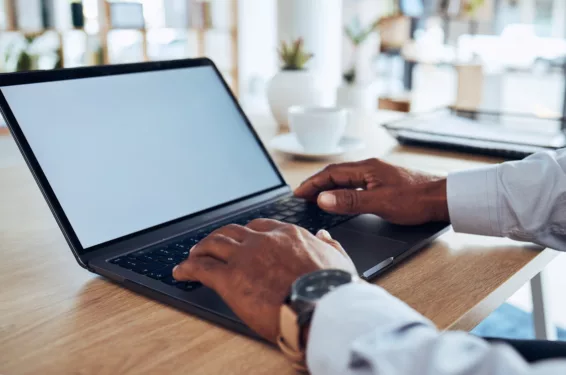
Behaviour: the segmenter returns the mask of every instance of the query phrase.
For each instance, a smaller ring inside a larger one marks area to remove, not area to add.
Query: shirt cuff
[[[389,294],[381,288],[367,283],[355,283],[340,287],[324,296],[317,304],[311,323],[309,337],[307,345],[307,365],[312,374],[336,374],[345,373],[349,367],[352,345],[355,340],[371,331],[375,331],[377,335],[385,337],[392,332],[417,324],[423,324],[435,329],[431,322],[403,302]]]
[[[453,227],[454,231],[458,232],[490,236],[501,236],[501,230],[499,226],[499,216],[497,203],[498,193],[497,191],[498,187],[497,179],[499,166],[491,166],[467,171],[463,171],[449,174],[447,180],[447,195],[450,220]]]

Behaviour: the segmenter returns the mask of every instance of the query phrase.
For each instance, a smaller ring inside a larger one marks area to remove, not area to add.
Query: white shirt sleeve
[[[447,191],[450,219],[455,231],[483,235],[508,237],[516,240],[531,242],[566,252],[566,148],[555,152],[538,153],[520,161],[510,162],[478,169],[450,174],[447,181]]]
[[[338,288],[324,297],[318,304],[312,320],[307,348],[307,364],[312,374],[381,375],[433,374],[438,375],[539,375],[566,374],[566,361],[545,361],[530,366],[511,348],[502,344],[491,345],[479,338],[463,332],[439,333],[431,322],[402,302],[378,287],[368,284],[355,284]],[[566,149],[557,152],[539,153],[523,160],[449,175],[447,182],[449,213],[455,231],[494,236],[504,236],[519,240],[532,242],[566,252]]]
[[[532,365],[527,364],[512,348],[501,344],[492,345],[479,338],[463,332],[453,332],[439,333],[431,322],[402,302],[376,286],[368,284],[354,284],[338,288],[321,299],[314,313],[307,345],[307,363],[312,375],[406,375],[410,374],[435,375],[541,375],[566,374],[566,361],[545,361]]]

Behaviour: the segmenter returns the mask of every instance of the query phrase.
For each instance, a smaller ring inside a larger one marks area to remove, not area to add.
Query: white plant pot
[[[268,100],[273,116],[282,129],[288,129],[288,109],[292,106],[296,105],[309,106],[320,106],[324,105],[324,92],[315,76],[307,70],[289,70],[285,71],[281,71],[274,76],[267,85],[267,94]]]
[[[344,84],[337,88],[337,107],[361,110],[370,111],[377,109],[377,96],[373,85],[370,84],[366,85],[352,85]]]

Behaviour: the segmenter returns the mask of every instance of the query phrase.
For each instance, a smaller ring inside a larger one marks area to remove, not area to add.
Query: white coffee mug
[[[331,107],[312,107],[294,106],[288,109],[288,118],[291,131],[296,135],[297,139],[306,152],[317,153],[325,153],[335,151],[345,131],[348,120],[348,110],[343,108]]]

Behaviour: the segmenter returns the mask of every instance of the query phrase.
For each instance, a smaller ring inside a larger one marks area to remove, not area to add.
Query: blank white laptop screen
[[[82,246],[87,248],[265,190],[278,186],[282,183],[212,67],[189,68],[2,87],[2,92],[76,234]]]

